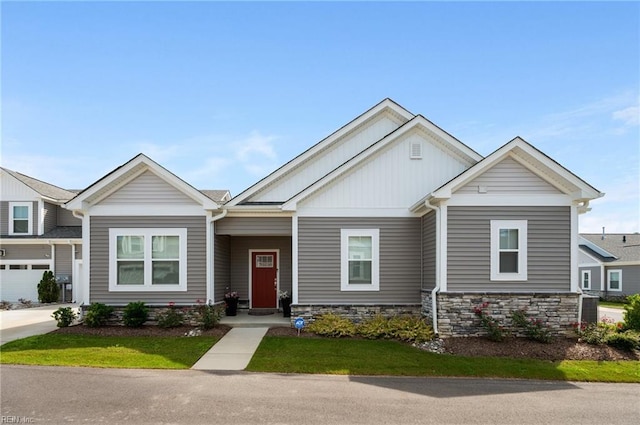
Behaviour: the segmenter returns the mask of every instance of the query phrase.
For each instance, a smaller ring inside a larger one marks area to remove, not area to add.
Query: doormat
[[[247,314],[254,316],[261,316],[272,315],[275,313],[272,311],[249,311],[249,313]]]

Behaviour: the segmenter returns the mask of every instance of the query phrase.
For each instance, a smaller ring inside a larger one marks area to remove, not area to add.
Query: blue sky
[[[520,136],[608,195],[592,203],[593,210],[580,218],[581,232],[640,232],[640,130],[639,126],[640,68],[640,3],[551,2],[322,3],[118,2],[5,2],[1,3],[2,45],[2,165],[66,188],[83,188],[142,151],[199,189],[229,189],[236,194],[388,96],[414,113],[420,113],[485,156],[516,136]]]

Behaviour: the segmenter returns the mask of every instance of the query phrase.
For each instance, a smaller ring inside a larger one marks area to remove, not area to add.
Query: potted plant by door
[[[225,305],[225,312],[226,316],[236,316],[237,314],[238,299],[239,299],[238,293],[235,291],[230,291],[225,293],[224,297]]]
[[[287,291],[280,291],[279,294],[280,303],[283,311],[283,317],[290,317],[291,315],[291,298]]]

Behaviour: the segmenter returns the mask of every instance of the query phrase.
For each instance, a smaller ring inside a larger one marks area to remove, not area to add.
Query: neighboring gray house
[[[277,309],[279,290],[292,294],[292,314],[311,318],[328,310],[355,317],[410,312],[426,314],[442,336],[479,333],[472,307],[487,300],[494,314],[506,314],[512,309],[526,307],[545,316],[558,332],[565,332],[578,318],[578,214],[587,211],[589,201],[603,194],[518,137],[485,158],[420,115],[413,114],[387,98],[229,201],[208,197],[142,154],[122,165],[68,202],[65,206],[83,219],[84,303],[102,302],[121,306],[134,299],[161,306],[171,301],[188,306],[201,299],[214,303],[222,302],[226,289],[236,290],[250,309]]]
[[[82,259],[82,232],[81,221],[73,216],[71,211],[61,208],[62,204],[74,197],[77,193],[72,192],[5,168],[0,169],[0,300],[14,302],[21,299],[38,301],[37,286],[45,270],[52,270],[60,282],[65,284],[65,291],[60,295],[67,301],[75,300],[76,293],[71,291],[71,286],[81,287],[79,279],[81,275]]]
[[[581,288],[585,292],[605,298],[620,298],[630,295],[640,293],[640,234],[603,234],[581,234],[579,242],[580,251],[579,264]]]

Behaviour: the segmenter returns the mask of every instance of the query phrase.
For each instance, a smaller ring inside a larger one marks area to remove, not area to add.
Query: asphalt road
[[[640,385],[503,380],[331,376],[319,375],[290,375],[242,373],[215,373],[191,370],[173,371],[10,366],[1,367],[1,423],[64,423],[155,424],[484,424],[637,424],[640,413]]]

